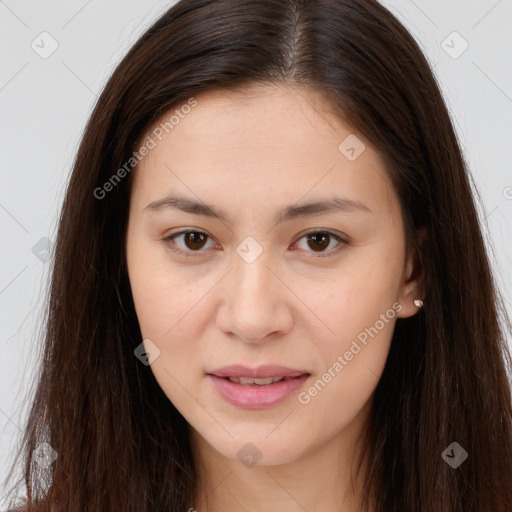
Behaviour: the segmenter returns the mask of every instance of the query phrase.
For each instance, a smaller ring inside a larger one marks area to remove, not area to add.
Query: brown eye
[[[323,250],[329,245],[330,237],[327,233],[316,233],[314,234],[307,235],[308,245],[310,247],[316,251],[316,249]]]
[[[207,238],[206,234],[199,232],[185,232],[183,240],[187,248],[193,250],[197,250],[201,249],[204,245]]]
[[[335,234],[328,231],[323,231],[317,230],[304,234],[300,240],[305,239],[307,248],[305,250],[309,252],[319,253],[319,257],[328,256],[337,252],[345,245],[349,243],[338,235]],[[333,240],[338,242],[338,246],[332,249],[332,245]],[[327,250],[330,247],[331,245],[331,249]]]
[[[187,256],[192,256],[196,253],[206,252],[202,250],[204,248],[207,241],[210,237],[205,233],[198,231],[189,230],[176,233],[168,236],[162,239],[164,240],[173,252]],[[179,239],[181,236],[183,241],[179,244],[176,243],[175,239]]]

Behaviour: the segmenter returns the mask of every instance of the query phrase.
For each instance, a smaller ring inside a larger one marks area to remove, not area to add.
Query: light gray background
[[[141,33],[174,2],[150,0],[114,0],[30,1],[0,0],[0,226],[1,240],[0,263],[0,480],[4,479],[27,407],[23,400],[31,389],[39,352],[42,312],[48,279],[49,264],[43,254],[35,255],[31,249],[42,239],[49,238],[51,255],[63,193],[82,131],[98,95],[114,67]],[[387,0],[382,3],[395,13],[421,44],[438,77],[483,203],[481,213],[494,267],[509,310],[512,315],[510,286],[512,270],[512,174],[511,170],[512,122],[512,0],[427,0]],[[51,38],[40,33],[47,31],[58,44],[57,50],[45,60],[32,48],[32,44],[41,52],[51,48]],[[470,45],[459,57],[465,41]]]

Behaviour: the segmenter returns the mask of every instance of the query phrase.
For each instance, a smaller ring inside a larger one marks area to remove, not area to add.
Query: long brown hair
[[[308,86],[324,93],[346,122],[365,136],[385,160],[404,212],[408,248],[413,247],[415,230],[425,228],[428,241],[420,248],[425,287],[424,308],[411,318],[397,320],[386,367],[376,389],[365,442],[370,464],[365,482],[363,509],[384,512],[510,512],[512,508],[512,404],[510,383],[511,359],[504,333],[512,329],[492,274],[471,186],[471,178],[438,85],[419,46],[394,15],[374,0],[183,0],[174,5],[145,32],[114,71],[97,102],[83,135],[61,212],[48,305],[41,370],[20,450],[29,511],[186,511],[191,507],[198,476],[189,442],[187,422],[163,393],[149,367],[140,363],[133,353],[142,340],[130,290],[125,259],[125,239],[131,180],[130,168],[105,194],[96,194],[131,157],[150,126],[165,112],[214,87],[243,89],[253,84],[285,83],[292,87]],[[469,456],[457,469],[443,460],[442,453],[455,441]],[[38,464],[33,452],[44,441],[59,455],[46,470]]]

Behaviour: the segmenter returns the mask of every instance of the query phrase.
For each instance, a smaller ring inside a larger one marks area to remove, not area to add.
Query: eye
[[[329,231],[313,230],[302,235],[302,237],[298,240],[306,239],[307,246],[315,249],[311,252],[320,252],[319,256],[324,257],[332,255],[332,253],[336,253],[344,247],[349,242],[340,236]],[[338,241],[338,246],[333,250],[325,251],[325,249],[330,246],[333,240]],[[323,254],[324,252],[328,252],[328,254]]]
[[[187,257],[192,256],[196,253],[205,252],[200,250],[205,247],[205,242],[211,237],[202,231],[192,230],[188,230],[172,234],[162,239],[168,246],[174,252]],[[305,238],[309,248],[315,249],[312,251],[305,251],[309,252],[320,253],[319,257],[326,257],[321,253],[328,252],[329,257],[332,253],[336,253],[349,242],[342,237],[329,231],[321,230],[313,230],[303,234],[299,241]],[[338,246],[333,250],[325,251],[331,244],[334,239],[338,242]],[[179,247],[175,240],[181,237],[184,237],[182,241],[184,248]]]
[[[200,231],[190,230],[188,231],[182,231],[163,238],[162,240],[166,242],[170,249],[181,255],[188,256],[192,256],[194,252],[205,252],[199,250],[205,245],[205,241],[210,237],[205,233]],[[180,237],[184,237],[183,241],[185,245],[185,249],[177,248],[175,240]]]

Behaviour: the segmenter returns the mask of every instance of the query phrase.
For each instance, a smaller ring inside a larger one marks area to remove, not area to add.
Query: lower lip
[[[229,379],[208,374],[209,379],[213,382],[221,396],[227,401],[233,405],[243,408],[250,409],[259,409],[269,407],[284,400],[300,387],[308,378],[310,374],[305,374],[301,376],[288,379],[268,385],[245,385],[231,382]]]

